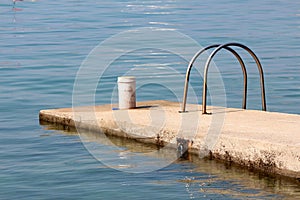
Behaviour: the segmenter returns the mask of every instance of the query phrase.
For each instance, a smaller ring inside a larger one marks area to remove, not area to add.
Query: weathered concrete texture
[[[76,127],[78,130],[83,129],[87,129],[95,131],[101,131],[107,134],[136,139],[148,143],[154,143],[183,149],[188,148],[190,152],[205,156],[209,156],[220,159],[258,169],[263,170],[269,173],[275,173],[293,177],[300,178],[300,116],[298,115],[238,109],[214,107],[209,107],[207,111],[213,113],[210,115],[201,115],[201,106],[195,105],[188,105],[186,113],[179,113],[180,108],[180,104],[174,102],[162,101],[150,101],[137,103],[138,108],[127,110],[113,110],[114,105],[106,105],[91,107],[66,108],[40,111],[40,120]]]

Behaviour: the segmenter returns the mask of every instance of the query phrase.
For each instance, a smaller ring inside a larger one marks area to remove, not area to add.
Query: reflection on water
[[[237,166],[219,161],[207,159],[201,159],[194,155],[189,154],[184,158],[178,158],[169,166],[158,170],[157,172],[163,171],[165,173],[174,174],[174,179],[156,180],[151,183],[153,184],[164,185],[183,184],[186,191],[191,199],[198,198],[215,198],[218,194],[224,198],[228,197],[233,198],[262,199],[293,199],[300,195],[299,181],[285,177],[265,174],[263,172],[250,170],[243,167]],[[136,167],[131,165],[122,164],[122,160],[128,159],[128,155],[139,155],[138,161],[151,168],[155,168],[154,163],[149,162],[149,153],[161,149],[157,146],[152,144],[146,144],[129,139],[111,136],[107,136],[99,132],[80,131],[84,133],[84,143],[90,143],[95,148],[101,149],[102,153],[107,153],[106,158],[114,161],[115,165],[101,166],[103,168],[112,167],[119,170]],[[63,134],[73,135],[77,135],[76,130],[71,127],[40,121],[41,125],[46,129],[51,130],[61,130]],[[167,149],[161,148],[163,156],[160,156],[159,159],[173,159],[177,152],[173,149]],[[178,178],[177,173],[183,173],[182,178]],[[118,156],[114,156],[116,152]],[[134,159],[132,156],[130,159]],[[106,162],[106,160],[102,164]]]

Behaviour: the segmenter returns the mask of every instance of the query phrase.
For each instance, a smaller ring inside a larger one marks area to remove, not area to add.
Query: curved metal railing
[[[203,86],[202,101],[202,112],[203,114],[207,114],[206,110],[207,90],[207,78],[208,70],[210,63],[213,58],[221,49],[225,49],[231,52],[238,60],[241,66],[243,72],[244,82],[244,91],[242,108],[246,110],[247,94],[247,73],[245,65],[242,59],[236,51],[231,48],[230,47],[230,46],[234,46],[242,48],[248,52],[256,62],[260,75],[261,94],[262,102],[262,110],[266,111],[265,89],[264,84],[264,76],[262,67],[260,62],[258,58],[252,50],[246,46],[238,43],[228,43],[223,45],[217,44],[208,46],[204,48],[197,52],[191,60],[188,66],[186,74],[184,90],[183,99],[182,110],[179,112],[186,112],[186,104],[188,88],[190,73],[190,72],[195,61],[200,55],[209,49],[214,48],[216,48],[210,55],[207,60],[205,65],[204,74]]]

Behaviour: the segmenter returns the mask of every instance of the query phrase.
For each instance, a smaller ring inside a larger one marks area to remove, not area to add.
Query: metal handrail
[[[182,107],[182,111],[178,111],[181,112],[186,112],[186,102],[187,98],[188,86],[190,74],[190,72],[195,61],[201,54],[208,50],[212,48],[215,48],[221,46],[221,44],[214,44],[216,45],[211,45],[204,48],[197,52],[193,57],[189,63],[186,73],[185,83],[184,87],[184,91]],[[244,87],[243,106],[242,104],[243,109],[246,109],[247,87],[247,73],[245,65],[241,57],[234,50],[229,47],[224,47],[224,48],[232,53],[238,60],[241,66],[243,72],[244,82]]]
[[[261,92],[262,106],[262,110],[265,111],[266,111],[265,89],[264,84],[264,76],[262,67],[260,62],[258,58],[252,50],[246,46],[238,43],[228,43],[220,46],[219,46],[212,52],[207,60],[204,71],[203,91],[202,98],[202,114],[207,114],[206,109],[207,89],[207,77],[209,65],[212,59],[216,54],[219,51],[224,48],[226,49],[226,48],[230,46],[234,46],[239,47],[247,51],[252,57],[255,61],[257,65],[259,71],[260,77]]]

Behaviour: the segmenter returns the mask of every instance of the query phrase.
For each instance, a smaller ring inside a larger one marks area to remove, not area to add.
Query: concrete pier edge
[[[133,139],[140,142],[156,144],[162,146],[169,144],[173,148],[177,148],[178,142],[178,138],[183,140],[188,141],[188,152],[201,156],[201,152],[207,152],[209,157],[213,159],[217,159],[247,167],[251,169],[256,169],[271,174],[277,174],[293,178],[300,179],[300,115],[250,110],[246,110],[231,108],[224,108],[224,112],[225,116],[222,128],[213,149],[207,149],[203,143],[205,136],[205,132],[209,127],[209,122],[212,116],[203,116],[201,113],[201,106],[197,105],[189,105],[199,117],[199,127],[197,127],[197,132],[193,138],[187,137],[179,131],[176,123],[184,113],[179,113],[180,108],[180,104],[176,102],[162,101],[156,101],[138,102],[137,105],[140,109],[121,110],[112,110],[117,105],[103,105],[92,107],[88,106],[73,110],[73,108],[66,108],[43,110],[39,111],[39,119],[43,121],[97,132],[101,131],[105,134]],[[157,127],[149,121],[153,107],[155,107],[155,112],[163,111],[166,117],[164,125]],[[126,112],[130,117],[130,121],[115,116]],[[95,116],[96,122],[92,120],[85,120],[91,115],[91,111],[96,113]],[[208,108],[213,111],[213,106]]]

